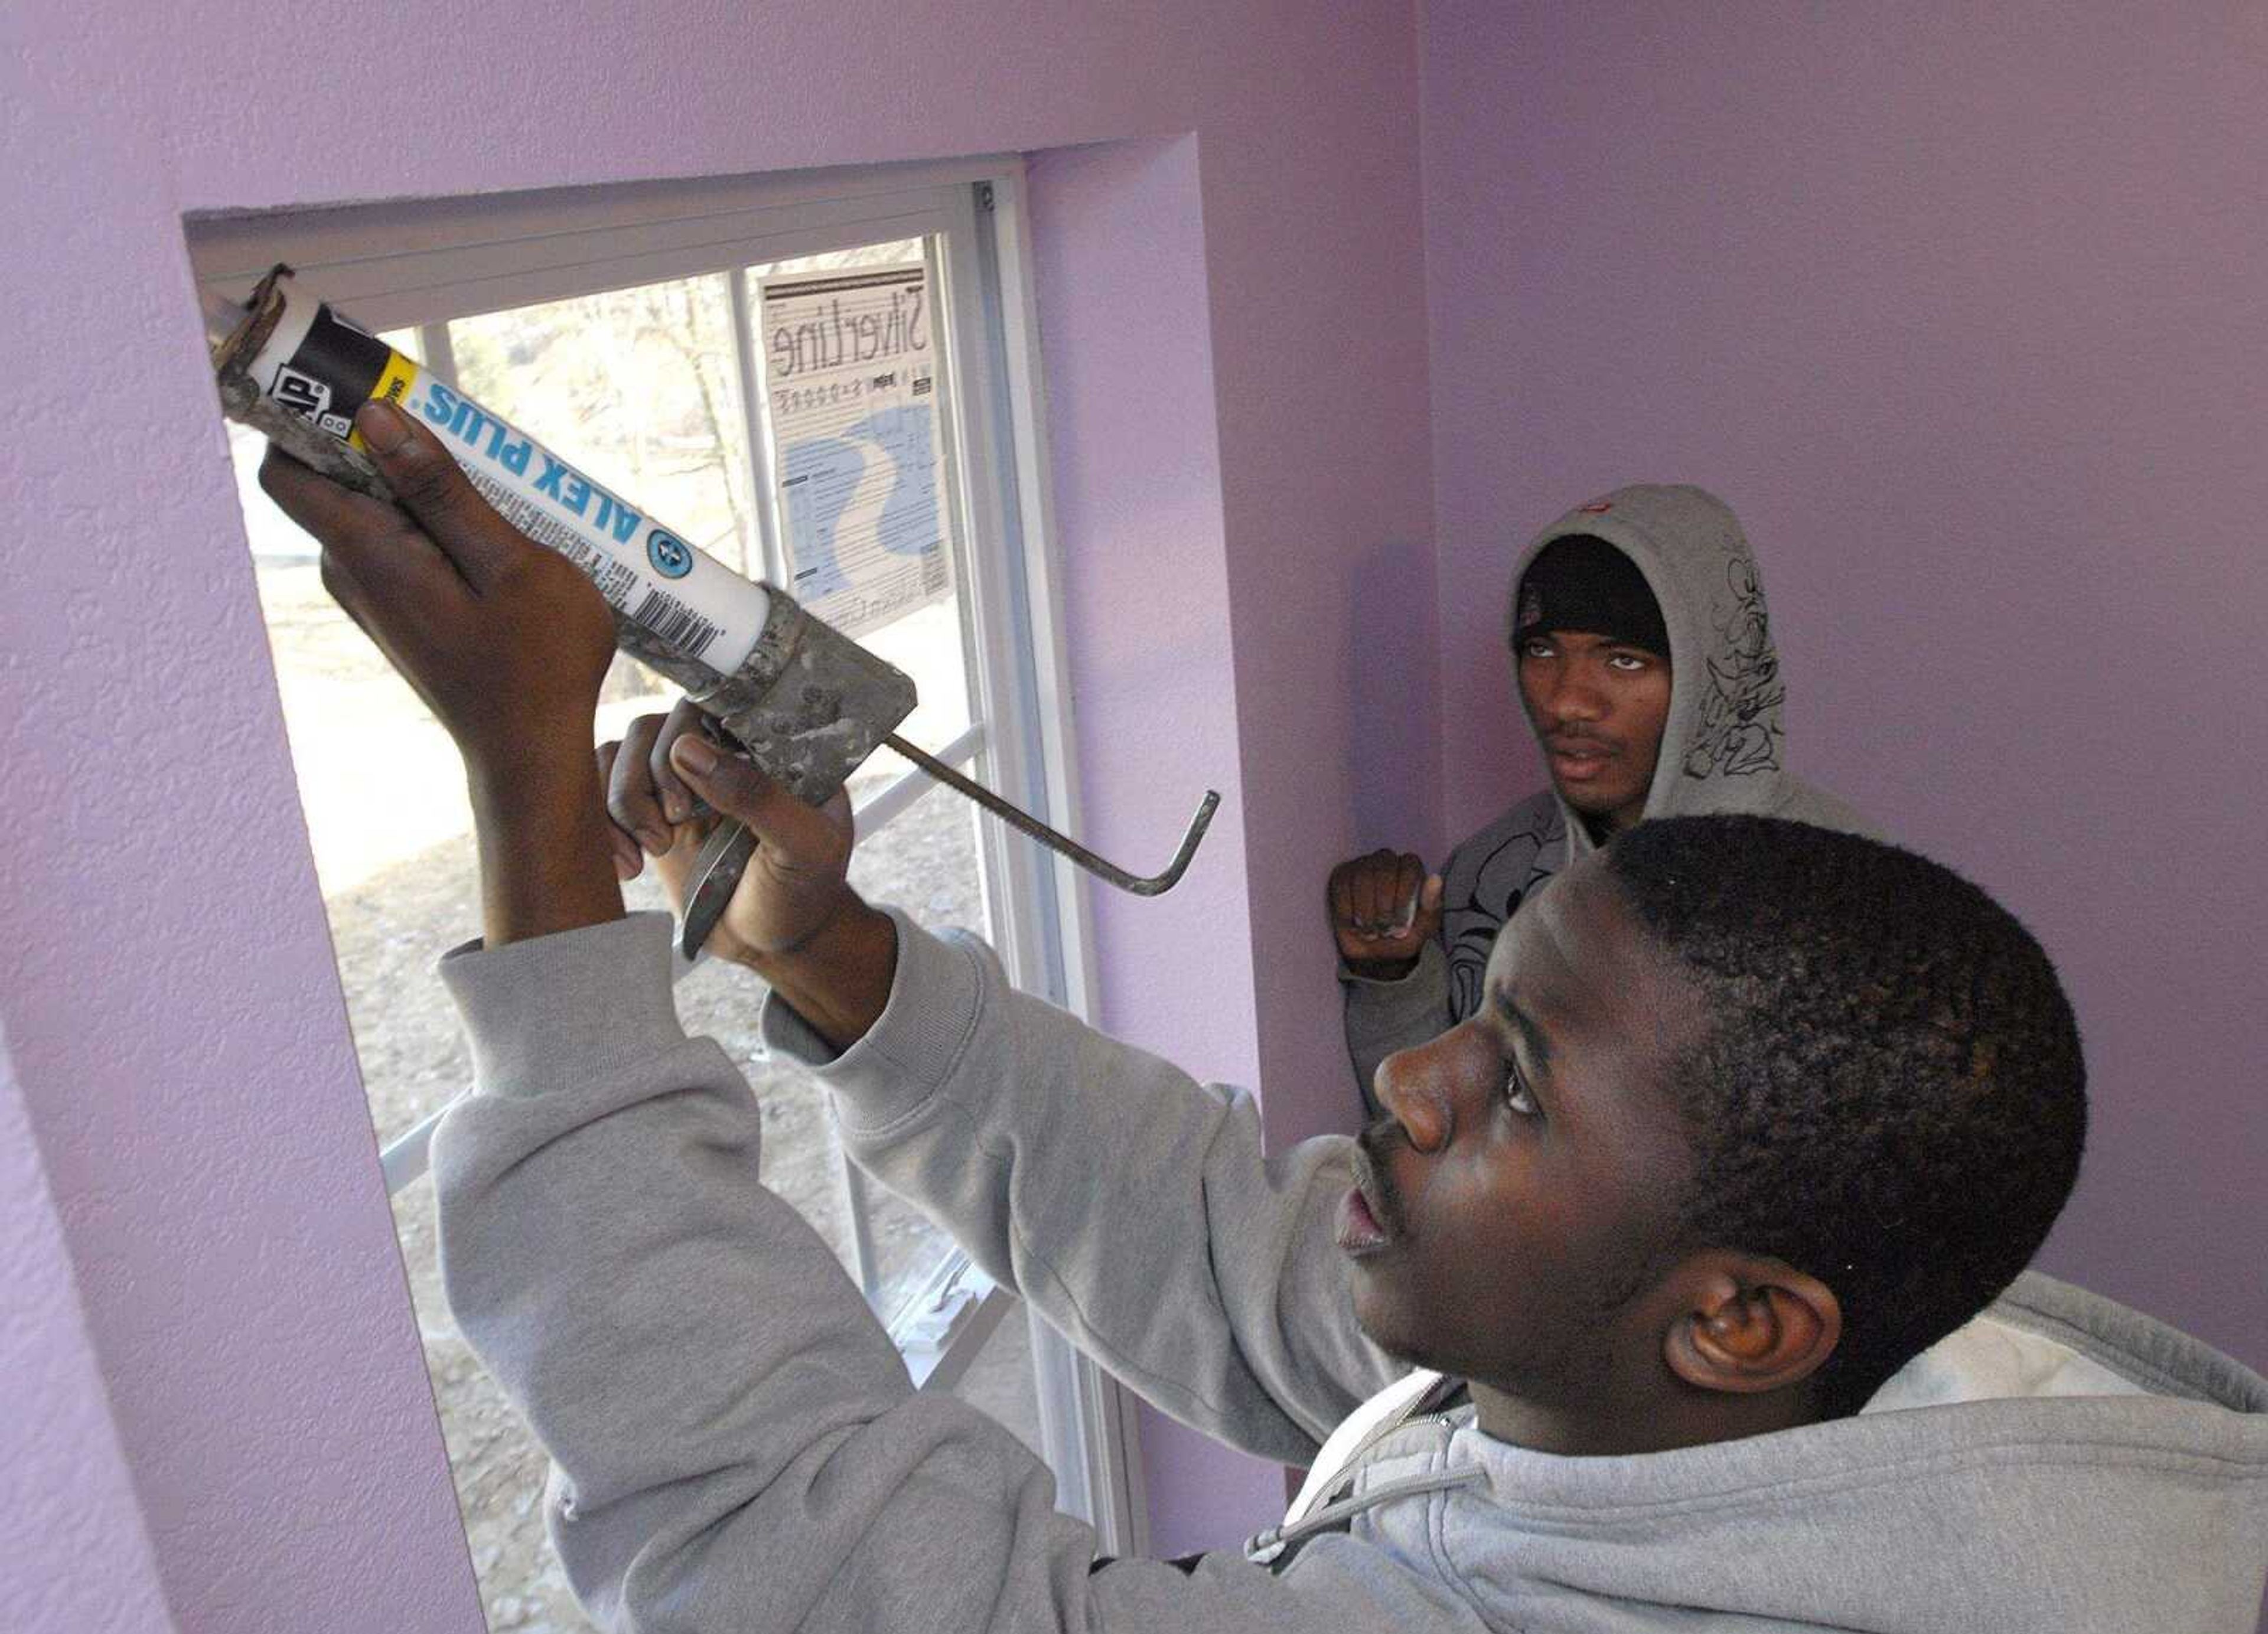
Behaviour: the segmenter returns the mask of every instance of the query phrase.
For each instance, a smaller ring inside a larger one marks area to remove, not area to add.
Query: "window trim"
[[[892,239],[940,232],[941,194],[1021,173],[1020,159],[1004,156],[949,162],[399,202],[274,214],[206,213],[188,217],[192,265],[200,289],[238,294],[279,258],[300,270],[359,320],[378,328],[405,328],[836,249],[846,230]]]

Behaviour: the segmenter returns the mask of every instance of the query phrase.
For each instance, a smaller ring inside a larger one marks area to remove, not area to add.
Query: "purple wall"
[[[129,1476],[110,1414],[102,1375],[86,1332],[76,1283],[4,1044],[0,1038],[0,1380],[6,1380],[7,1405],[0,1414],[0,1562],[6,1563],[7,1627],[85,1634],[158,1634],[172,1628]]]
[[[1699,482],[1734,506],[1761,555],[1791,685],[1790,763],[1983,883],[2027,918],[2063,966],[2086,1032],[2094,1080],[2095,1136],[2079,1195],[2046,1253],[2046,1268],[2127,1299],[2268,1367],[2260,1178],[2268,1167],[2258,1079],[2268,1063],[2268,870],[2255,828],[2268,799],[2267,302],[2259,154],[2268,150],[2268,10],[2240,5],[1881,7],[1502,6],[1482,0],[1428,0],[1423,66],[1447,818],[1461,834],[1540,777],[1516,720],[1497,629],[1504,573],[1516,544],[1571,503],[1627,480]]]
[[[1101,1005],[1113,1025],[1205,1071],[1264,1077],[1278,1137],[1344,1120],[1351,1105],[1323,1007],[1334,1001],[1318,904],[1322,868],[1365,838],[1359,769],[1403,788],[1432,825],[1437,760],[1424,732],[1351,762],[1358,680],[1415,691],[1436,673],[1429,585],[1359,677],[1343,653],[1365,564],[1431,538],[1414,30],[1406,7],[1059,7],[1015,0],[917,9],[853,0],[747,11],[683,0],[631,9],[499,0],[468,33],[461,8],[313,4],[284,26],[245,0],[118,9],[33,0],[8,11],[1,99],[10,226],[0,259],[18,347],[11,386],[28,412],[0,450],[15,585],[0,607],[0,1012],[100,1373],[166,1595],[181,1628],[475,1629],[479,1618],[333,970],[195,317],[179,214],[1122,143],[1124,150],[1042,166],[1043,265],[1157,269],[1157,288],[1108,276],[1045,291],[1086,813],[1105,846],[1135,855],[1161,842],[1205,783],[1229,797],[1197,879],[1167,907],[1095,903]],[[1272,1469],[1173,1446],[1150,1468],[1158,1546],[1182,1549],[1241,1536],[1280,1494]],[[1160,348],[1133,344],[1113,302],[1178,323]],[[89,389],[95,374],[132,381],[131,410]]]
[[[1078,667],[1077,720],[1120,722],[1120,753],[1086,764],[1078,826],[1104,855],[1145,857],[1179,829],[1198,792],[1193,772],[1178,780],[1155,775],[1155,766],[1233,767],[1238,762],[1235,716],[1220,706],[1234,688],[1226,570],[1198,141],[1188,137],[1050,150],[1029,167],[1036,298],[1047,344],[1056,527],[1060,539],[1081,542],[1064,563],[1064,640]],[[1099,1022],[1130,1038],[1184,1036],[1182,1064],[1209,1078],[1257,1082],[1249,922],[1219,907],[1249,895],[1251,854],[1241,845],[1215,848],[1209,841],[1174,894],[1142,904],[1090,894],[1098,934]],[[1213,1545],[1230,1514],[1263,1513],[1281,1485],[1271,1467],[1224,1456],[1210,1440],[1142,1403],[1138,1410],[1155,1549],[1170,1554]],[[1223,996],[1203,1037],[1175,1027],[1187,994],[1175,983],[1135,978],[1107,940],[1151,934],[1180,943],[1183,970]],[[1152,429],[1136,444],[1123,435],[1130,418]]]
[[[1209,781],[1230,799],[1191,884],[1161,904],[1094,902],[1104,1019],[1205,1072],[1263,1080],[1278,1140],[1347,1119],[1319,880],[1356,846],[1462,832],[1538,775],[1516,729],[1493,625],[1508,551],[1572,498],[1638,476],[1705,482],[1739,508],[1764,554],[1792,677],[1794,762],[2006,896],[2064,960],[2088,1025],[2099,1089],[2095,1156],[2049,1262],[2268,1362],[2268,1312],[2248,1193],[2268,1160],[2268,1125],[2244,1105],[2268,1033],[2254,958],[2268,883],[2236,826],[2268,793],[2268,664],[2252,631],[2268,581],[2252,519],[2268,512],[2264,219],[2249,162],[2268,136],[2268,27],[2258,7],[1977,8],[1955,31],[1849,8],[1506,7],[1431,0],[1420,32],[1403,8],[977,5],[571,8],[503,0],[461,51],[456,11],[313,5],[295,61],[244,0],[122,11],[33,0],[10,11],[0,99],[11,229],[0,248],[24,416],[0,450],[17,587],[0,604],[1,1012],[46,1193],[10,1198],[11,1239],[45,1229],[42,1293],[9,1339],[83,1416],[107,1400],[118,1478],[80,1487],[123,1558],[122,1626],[164,1594],[180,1628],[475,1629],[479,1620],[356,1077],[194,315],[179,213],[1041,149],[1033,194],[1086,821],[1106,849],[1140,854]],[[1268,1506],[1273,1472],[1156,1437],[1149,1472],[1161,1549],[1225,1542]],[[22,1525],[71,1559],[81,1500],[36,1447]],[[86,357],[137,360],[134,423],[89,391]],[[371,54],[419,63],[397,119],[371,96]],[[306,110],[370,109],[363,125],[310,132]]]

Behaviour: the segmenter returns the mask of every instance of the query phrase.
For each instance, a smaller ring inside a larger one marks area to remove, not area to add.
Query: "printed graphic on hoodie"
[[[1707,659],[1707,685],[1701,702],[1699,736],[1683,760],[1686,776],[1700,779],[1714,774],[1739,777],[1779,769],[1780,708],[1785,695],[1760,583],[1752,560],[1738,557],[1726,565],[1732,611],[1717,624],[1718,647]]]

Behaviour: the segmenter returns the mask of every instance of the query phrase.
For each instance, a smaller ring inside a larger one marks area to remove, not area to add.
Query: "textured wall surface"
[[[7,847],[0,856],[0,1012],[165,1590],[182,1628],[473,1629],[478,1615],[359,1092],[198,331],[180,215],[1189,136],[1162,192],[1067,186],[1048,217],[1065,259],[1167,265],[1171,290],[1050,290],[1049,388],[1066,408],[1065,616],[1091,640],[1072,657],[1088,823],[1106,850],[1161,852],[1202,785],[1229,797],[1199,870],[1168,904],[1096,903],[1104,1017],[1204,1071],[1263,1078],[1279,1137],[1351,1117],[1319,903],[1322,871],[1382,820],[1369,785],[1395,786],[1434,825],[1438,762],[1424,732],[1344,756],[1361,687],[1423,693],[1435,671],[1428,578],[1408,621],[1355,672],[1343,651],[1357,564],[1430,537],[1414,29],[1406,7],[1062,7],[1006,0],[948,8],[799,0],[755,11],[698,0],[646,6],[360,7],[319,0],[291,18],[233,0],[154,10],[27,0],[0,20],[10,229],[0,258],[18,347],[11,382],[32,411],[0,449],[13,583],[0,608]],[[1152,1469],[1160,1547],[1189,1548],[1240,1535],[1265,1507],[1273,1472],[1224,1458],[1208,1476]],[[1171,304],[1170,393],[1106,320],[1118,295]],[[1188,665],[1158,691],[1159,649],[1123,635],[1150,629]],[[1145,208],[1171,217],[1163,245],[1131,241]]]
[[[2044,1263],[2195,1331],[2257,1367],[2268,1365],[2260,1187],[2268,1146],[2257,1080],[2268,1056],[2267,881],[2257,827],[2268,797],[2268,563],[2259,519],[2268,513],[2268,311],[2258,156],[2268,143],[2268,10],[2253,4],[1927,8],[1440,4],[1427,4],[1424,78],[1447,813],[1460,833],[1541,776],[1513,716],[1497,623],[1510,552],[1570,504],[1627,480],[1699,482],[1732,504],[1758,548],[1787,674],[1789,762],[1985,885],[2028,920],[2064,968],[2089,1045],[2095,1124],[2086,1174]]]
[[[87,1336],[76,1283],[5,1048],[0,1039],[0,1378],[7,1381],[8,1409],[0,1414],[0,1561],[5,1566],[6,1628],[27,1630],[70,1630],[74,1634],[156,1634],[172,1629],[131,1482],[111,1417],[101,1372]]]

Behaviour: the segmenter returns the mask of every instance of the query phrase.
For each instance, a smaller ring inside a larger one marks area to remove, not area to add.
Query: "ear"
[[[1694,1265],[1694,1283],[1664,1335],[1664,1360],[1679,1379],[1698,1388],[1732,1394],[1758,1394],[1790,1387],[1812,1374],[1830,1358],[1839,1342],[1842,1322],[1839,1302],[1824,1283],[1772,1258],[1727,1255],[1711,1266]]]

